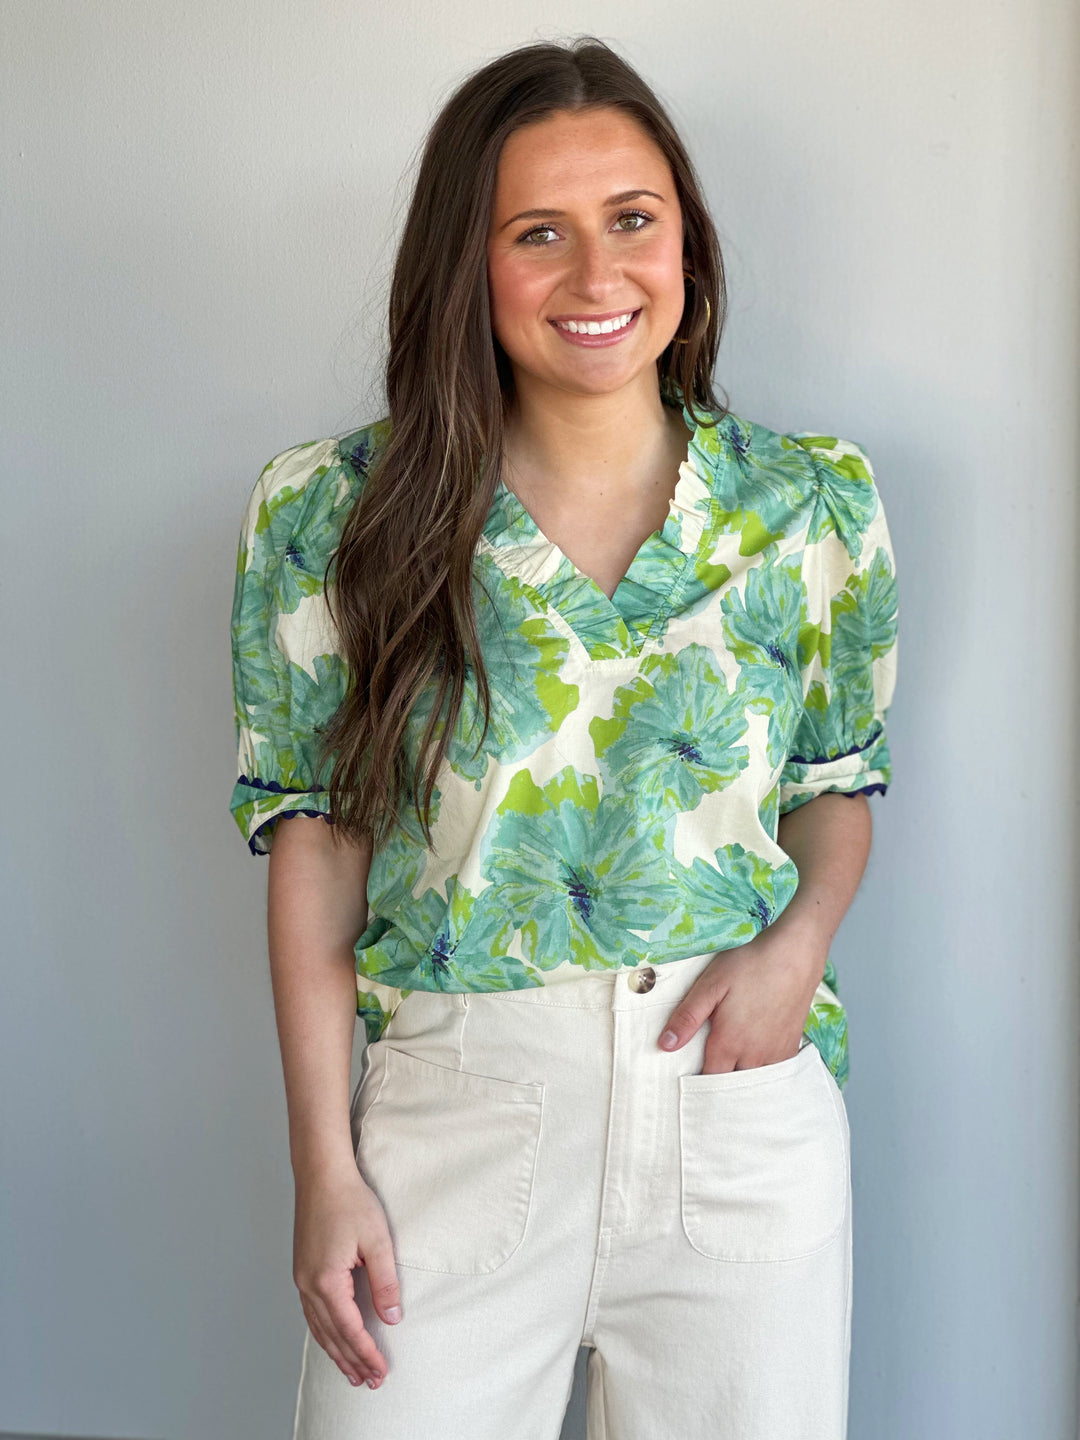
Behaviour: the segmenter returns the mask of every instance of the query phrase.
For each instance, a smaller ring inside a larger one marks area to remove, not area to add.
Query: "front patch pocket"
[[[504,1264],[522,1242],[530,1210],[543,1107],[544,1084],[510,1081],[446,1067],[384,1044],[369,1045],[370,1069],[361,1085],[354,1119],[359,1135],[355,1158],[362,1174],[384,1206],[394,1246],[395,1260],[400,1265],[455,1274],[486,1274]]]
[[[773,1261],[797,1259],[823,1247],[837,1236],[845,1220],[850,1197],[849,1131],[841,1120],[827,1067],[815,1045],[807,1043],[796,1055],[762,1067],[707,1074],[685,1074],[679,1077],[679,1135],[681,1158],[681,1216],[685,1236],[695,1249],[711,1259],[734,1261]]]

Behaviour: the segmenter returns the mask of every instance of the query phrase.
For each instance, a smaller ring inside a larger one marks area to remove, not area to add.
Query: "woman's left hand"
[[[828,947],[823,938],[804,928],[789,929],[779,924],[768,927],[746,944],[717,953],[672,1012],[665,1029],[675,1034],[675,1043],[661,1044],[664,1049],[678,1049],[694,1036],[706,1019],[710,1021],[702,1073],[724,1072],[776,1063],[796,1054],[817,985],[825,970]]]

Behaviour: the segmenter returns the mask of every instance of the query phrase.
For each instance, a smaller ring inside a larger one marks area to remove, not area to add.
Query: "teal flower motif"
[[[560,675],[569,650],[569,642],[537,615],[521,580],[505,575],[494,562],[477,560],[473,591],[478,631],[491,694],[491,714],[486,736],[476,674],[469,665],[461,709],[446,753],[450,768],[479,788],[491,760],[500,766],[521,759],[550,737],[579,702],[578,686],[564,681]],[[415,754],[434,703],[434,686],[429,686],[408,716],[406,745]],[[441,735],[446,720],[439,720],[435,734]]]
[[[357,968],[361,976],[401,990],[417,989],[450,992],[517,988],[537,983],[519,960],[499,953],[513,934],[503,915],[478,905],[475,895],[455,876],[450,877],[444,891],[422,884],[428,858],[415,818],[403,804],[404,829],[396,829],[386,843],[374,852],[369,870],[368,888],[371,922],[356,944]],[[438,787],[433,794],[431,817],[433,827],[438,822],[442,801]]]
[[[252,724],[251,716],[258,707],[272,707],[278,692],[277,673],[274,651],[270,642],[270,631],[274,623],[272,591],[259,570],[253,570],[251,578],[238,585],[232,616],[233,669],[238,721],[244,724]],[[240,576],[244,574],[245,555],[242,548],[239,559]],[[247,704],[248,714],[244,713],[241,701]]]
[[[354,473],[361,481],[366,480],[368,471],[378,452],[391,437],[391,425],[388,416],[364,426],[339,441],[339,452],[346,457]]]
[[[292,533],[281,558],[276,577],[279,608],[284,614],[293,613],[303,598],[323,594],[327,566],[340,540],[342,503],[341,491],[324,479],[333,468],[335,476],[341,476],[341,467],[319,466],[310,483],[297,492],[287,488],[273,497],[273,530],[288,524]]]
[[[285,451],[265,468],[259,482],[265,481],[270,494],[259,503],[248,551],[242,538],[239,566],[261,577],[279,612],[293,614],[302,599],[322,593],[326,570],[340,540],[342,522],[357,498],[359,487],[346,470],[335,447],[332,460],[315,463],[314,455],[327,455],[327,442],[310,442]],[[273,475],[284,467],[290,471],[296,483],[275,481]],[[308,451],[313,458],[304,460]]]
[[[313,774],[319,741],[315,730],[326,725],[344,698],[347,680],[346,664],[338,653],[317,654],[311,660],[311,671],[286,656],[273,638],[279,612],[285,612],[279,588],[268,582],[244,584],[238,591],[233,613],[233,663],[237,726],[248,735],[246,764],[250,775],[270,779],[287,788],[310,789],[326,780]]]
[[[414,896],[408,913],[398,912],[360,953],[360,972],[368,978],[401,989],[417,989],[447,993],[514,989],[538,984],[520,960],[501,953],[510,934],[505,917],[481,905],[465,885],[453,877],[443,893],[435,887],[426,889],[418,900]]]
[[[845,587],[830,602],[830,635],[820,637],[820,647],[827,664],[828,688],[819,680],[814,680],[807,691],[792,760],[798,764],[831,760],[875,745],[874,768],[885,769],[889,765],[883,723],[877,714],[872,661],[888,653],[897,637],[897,586],[889,559],[883,547],[878,549],[869,565],[848,577]]]
[[[522,951],[534,966],[545,971],[568,961],[590,969],[639,964],[648,949],[633,931],[650,931],[666,916],[667,867],[652,837],[635,832],[636,809],[631,798],[598,795],[596,779],[566,766],[541,789],[526,769],[516,772],[481,845],[481,872],[491,883],[479,894],[477,903],[506,918],[509,929],[519,931]]]
[[[321,772],[316,774],[320,734],[342,702],[347,684],[347,673],[344,659],[338,654],[320,654],[313,658],[314,677],[300,665],[282,660],[289,673],[286,698],[260,702],[254,709],[248,722],[252,730],[256,774],[274,775],[282,785],[318,789],[328,783],[334,757],[328,757]],[[266,723],[269,735],[265,757],[262,742],[257,738]]]
[[[678,879],[682,899],[681,918],[670,934],[689,947],[688,953],[727,949],[750,941],[785,909],[798,888],[798,872],[790,858],[776,869],[767,861],[736,842],[715,850],[715,864],[696,857],[690,867],[681,867]]]
[[[234,689],[237,727],[245,736],[245,763],[248,775],[296,789],[318,788],[326,777],[313,774],[319,738],[316,732],[326,725],[344,698],[347,677],[345,661],[328,642],[327,652],[306,657],[303,665],[283,651],[278,630],[306,599],[322,605],[325,558],[336,534],[341,503],[333,480],[342,473],[339,465],[318,464],[301,486],[284,485],[258,504],[252,529],[243,533],[238,551],[238,575],[232,616]]]
[[[710,648],[694,642],[675,653],[646,656],[634,681],[614,691],[612,718],[595,716],[588,727],[604,779],[605,792],[629,794],[655,811],[695,809],[704,795],[728,786],[749,763],[749,747],[735,743],[748,730],[742,694],[730,692]]]
[[[802,606],[802,587],[798,562],[775,563],[777,550],[770,546],[766,561],[748,570],[743,593],[731,586],[720,600],[724,631],[729,647],[740,664],[738,692],[750,712],[769,714],[768,763],[774,767],[782,764],[802,701],[802,681],[799,663],[799,641]]]
[[[877,512],[879,502],[868,458],[857,444],[832,437],[801,433],[789,437],[811,457],[816,471],[815,486],[818,494],[806,539],[807,544],[815,543],[833,529],[842,540],[851,559],[858,558],[865,530]]]
[[[872,678],[870,662],[885,655],[896,642],[898,604],[896,580],[885,549],[879,547],[868,565],[862,570],[849,576],[844,590],[833,599],[831,606],[830,668],[833,688],[849,689],[855,687],[864,692],[872,704]]]
[[[369,867],[367,887],[370,915],[394,918],[399,922],[411,913],[416,891],[427,867],[429,855],[423,843],[423,836],[409,797],[403,797],[397,815],[399,822],[382,845],[374,849]],[[431,798],[430,821],[433,829],[437,825],[441,810],[442,798],[440,789],[436,785]],[[356,944],[359,951],[364,937]]]
[[[729,413],[717,426],[702,431],[698,443],[710,461],[715,474],[713,494],[720,507],[731,514],[740,512],[757,517],[761,529],[772,539],[778,538],[792,525],[792,519],[803,511],[814,495],[814,471],[783,436]]]
[[[793,784],[806,777],[806,766],[834,760],[869,749],[884,735],[884,727],[875,715],[872,695],[867,683],[854,692],[835,692],[831,700],[822,682],[815,680],[809,687],[786,769],[787,776]]]

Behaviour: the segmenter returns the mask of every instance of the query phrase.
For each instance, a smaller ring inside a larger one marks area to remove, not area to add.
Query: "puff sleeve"
[[[319,727],[326,724],[345,696],[345,667],[324,594],[324,575],[352,496],[334,439],[299,445],[281,453],[265,466],[249,497],[240,534],[231,622],[232,662],[238,761],[230,810],[253,855],[269,853],[277,819],[303,814],[328,819],[328,797],[324,786],[333,758],[317,774]]]
[[[869,459],[857,443],[832,437],[802,434],[790,437],[810,455],[814,469],[814,496],[802,562],[802,596],[798,648],[804,704],[780,779],[779,812],[785,814],[828,790],[847,794],[885,792],[893,776],[885,722],[896,680],[898,607],[894,552],[883,507]]]

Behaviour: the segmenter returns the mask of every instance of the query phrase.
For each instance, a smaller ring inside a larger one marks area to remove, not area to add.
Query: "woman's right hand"
[[[354,1295],[354,1267],[364,1265],[375,1311],[389,1325],[400,1321],[400,1293],[390,1233],[382,1204],[356,1167],[296,1179],[293,1276],[311,1334],[353,1384],[367,1383],[377,1389],[387,1368],[385,1359],[365,1325]]]

